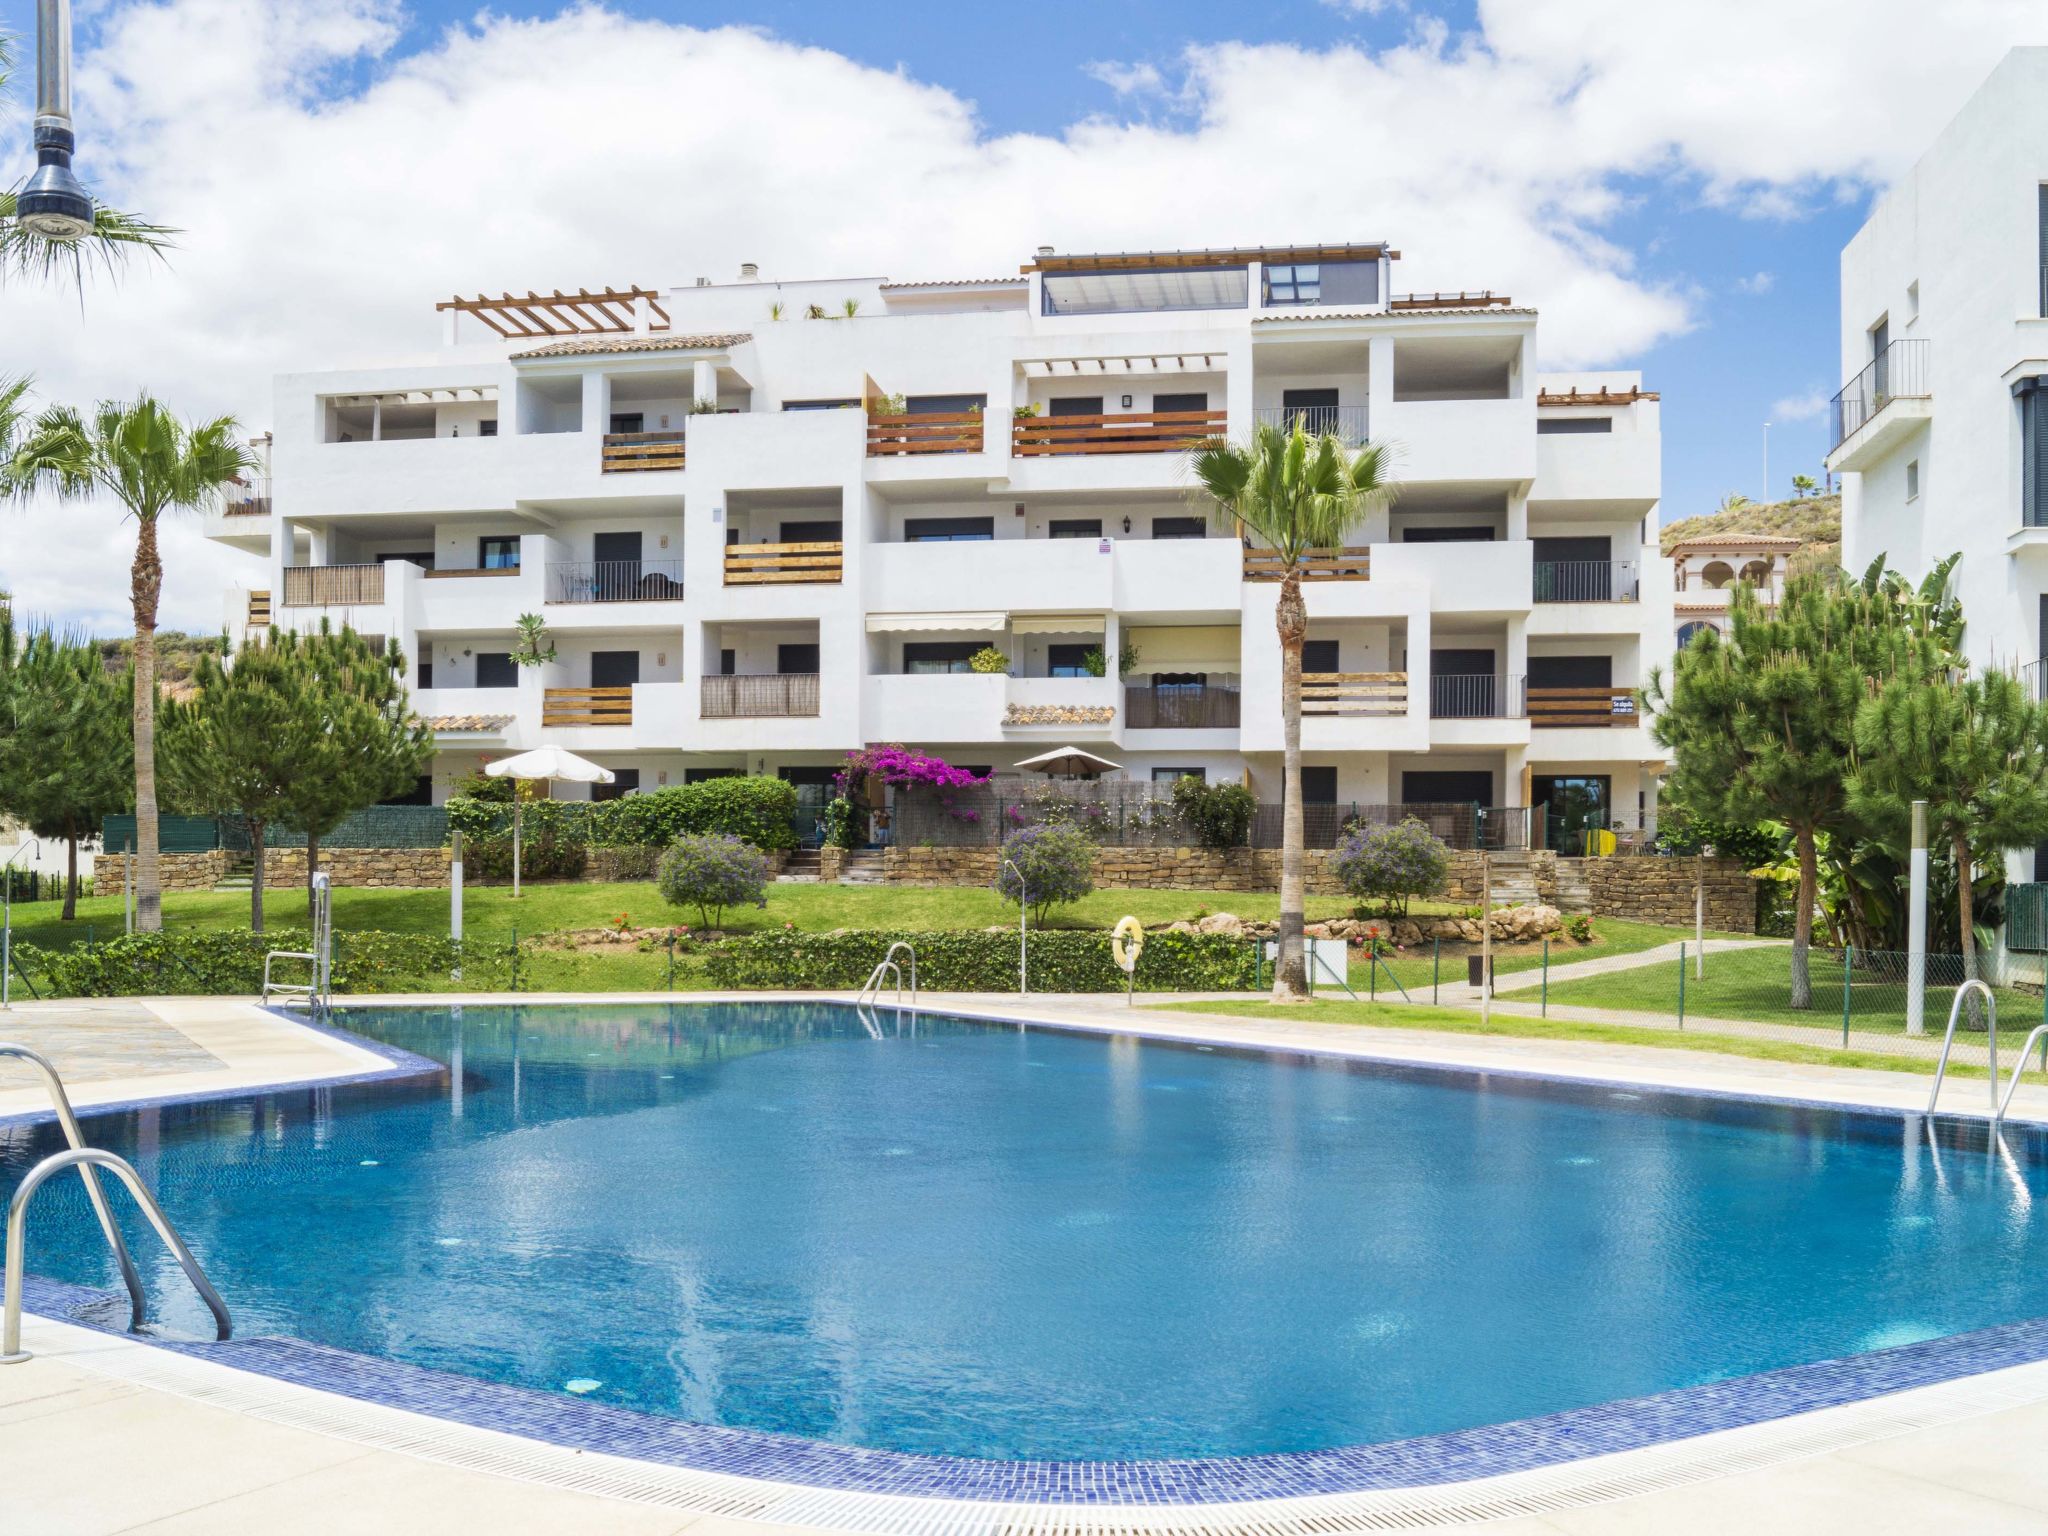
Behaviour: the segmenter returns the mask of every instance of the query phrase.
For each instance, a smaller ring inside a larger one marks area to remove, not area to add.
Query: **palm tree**
[[[1288,429],[1261,422],[1245,444],[1211,441],[1194,450],[1192,472],[1201,489],[1277,555],[1282,574],[1275,618],[1282,654],[1282,710],[1284,734],[1283,831],[1278,960],[1273,997],[1276,1002],[1303,1001],[1308,997],[1304,949],[1304,830],[1301,791],[1301,662],[1308,621],[1301,586],[1303,560],[1318,550],[1338,549],[1361,520],[1395,493],[1390,473],[1391,452],[1385,445],[1369,444],[1352,453],[1338,434],[1309,434],[1298,417]]]
[[[215,497],[226,482],[260,465],[240,441],[240,425],[230,416],[188,426],[146,393],[132,403],[100,402],[89,420],[69,407],[52,407],[38,414],[0,471],[0,487],[19,500],[47,492],[67,501],[109,495],[126,507],[139,526],[131,575],[131,602],[135,627],[133,714],[137,833],[137,930],[154,932],[161,928],[155,750],[156,678],[155,628],[162,581],[157,522],[166,511],[199,509]]]
[[[1812,477],[1803,473],[1793,475],[1791,481],[1798,499],[1811,499],[1819,490],[1818,482]]]
[[[87,266],[95,265],[110,273],[118,269],[129,255],[141,250],[161,256],[170,246],[174,230],[95,203],[92,235],[76,241],[56,240],[24,227],[16,221],[16,192],[0,188],[0,285],[13,275],[44,281],[67,272],[74,287],[82,284]],[[0,100],[6,96],[12,61],[11,39],[0,33]]]

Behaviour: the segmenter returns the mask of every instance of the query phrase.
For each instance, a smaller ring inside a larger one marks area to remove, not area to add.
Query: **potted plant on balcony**
[[[511,651],[511,659],[517,666],[534,667],[557,659],[556,647],[547,633],[542,615],[528,613],[518,616],[515,625],[517,637]]]
[[[1010,668],[1010,660],[1004,652],[993,646],[985,646],[969,657],[969,666],[974,673],[985,675],[1008,675]]]

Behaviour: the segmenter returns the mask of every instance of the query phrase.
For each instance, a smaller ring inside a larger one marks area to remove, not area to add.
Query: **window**
[[[914,517],[904,519],[905,542],[952,542],[989,541],[994,539],[992,516],[956,516],[952,517]]]
[[[611,783],[592,783],[590,797],[593,802],[617,800],[638,791],[640,780],[640,770],[636,768],[617,768],[612,770],[613,778]]]
[[[910,675],[961,674],[972,672],[968,661],[986,643],[982,641],[943,641],[939,642],[905,642],[903,649],[903,672]]]
[[[1103,534],[1101,518],[1078,518],[1074,519],[1053,519],[1049,525],[1049,537],[1056,539],[1097,539]]]
[[[421,689],[430,689],[434,687],[433,674],[433,663],[430,656],[421,660],[415,672],[415,687]]]
[[[1311,640],[1304,641],[1302,655],[1302,669],[1304,673],[1335,673],[1341,670],[1339,663],[1339,641],[1332,639]]]
[[[2012,388],[2020,403],[2023,447],[2022,464],[2022,504],[2023,526],[2048,528],[2048,375],[2019,380]]]
[[[1412,526],[1401,530],[1401,541],[1407,543],[1491,542],[1495,540],[1495,531],[1491,526]]]
[[[1905,469],[1905,495],[1908,502],[1917,501],[1920,491],[1920,467],[1918,459],[1907,462]]]
[[[1550,417],[1539,416],[1537,423],[1537,434],[1544,435],[1606,434],[1613,432],[1613,418],[1604,416]]]
[[[517,668],[513,662],[509,652],[499,653],[477,652],[474,656],[477,688],[513,688],[517,686]]]
[[[2038,250],[2040,273],[2040,314],[2048,318],[2048,184],[2043,184],[2037,188]]]
[[[722,648],[719,652],[719,675],[726,676],[733,676],[736,672],[736,650],[732,648]]]
[[[644,413],[633,412],[629,413],[612,413],[609,418],[609,432],[613,434],[637,434],[644,430]]]
[[[485,418],[478,422],[479,435],[485,437],[495,437],[498,433],[498,420],[494,418]]]
[[[595,688],[623,688],[632,686],[640,680],[641,652],[634,651],[592,651],[590,658],[590,687]]]
[[[953,394],[941,395],[907,396],[904,410],[909,414],[961,414],[977,409],[985,409],[987,402],[986,394]]]
[[[1321,298],[1321,269],[1319,264],[1294,263],[1269,265],[1264,268],[1265,290],[1265,304],[1273,306],[1319,303]]]
[[[785,412],[818,411],[851,408],[858,408],[860,402],[856,399],[808,399],[806,400],[785,400],[781,408]]]
[[[1152,771],[1152,779],[1154,783],[1174,783],[1183,778],[1190,778],[1200,782],[1206,782],[1206,769],[1199,767],[1154,767]]]
[[[1338,430],[1339,418],[1339,391],[1333,387],[1283,389],[1282,398],[1282,425],[1290,429],[1298,420],[1305,432],[1321,434]]]
[[[820,667],[820,647],[816,642],[778,644],[778,675],[806,675],[819,673]]]
[[[411,563],[420,569],[430,571],[435,569],[432,550],[426,551],[393,551],[379,552],[375,557],[375,563],[398,562]]]
[[[1207,537],[1206,519],[1199,516],[1157,516],[1151,519],[1151,537],[1155,540],[1182,539],[1202,539]]]
[[[516,570],[520,568],[521,543],[517,536],[503,537],[480,537],[478,565],[481,570]]]
[[[1302,798],[1304,805],[1318,804],[1335,805],[1338,796],[1337,771],[1336,766],[1314,766],[1304,765],[1301,769]]]
[[[1694,638],[1703,633],[1717,633],[1714,624],[1704,621],[1691,621],[1679,626],[1676,636],[1678,648],[1682,649],[1691,643]]]
[[[1099,648],[1091,644],[1077,643],[1057,643],[1048,645],[1048,675],[1057,678],[1080,678],[1094,675],[1087,666],[1087,658],[1090,652]]]
[[[1182,392],[1178,393],[1156,393],[1153,397],[1153,413],[1201,413],[1209,411],[1207,392]]]
[[[1090,397],[1061,397],[1048,400],[1048,413],[1051,417],[1074,416],[1098,416],[1103,414],[1104,398],[1100,396]]]
[[[780,541],[786,543],[835,543],[842,539],[842,523],[838,520],[811,519],[807,520],[783,520],[779,526]]]

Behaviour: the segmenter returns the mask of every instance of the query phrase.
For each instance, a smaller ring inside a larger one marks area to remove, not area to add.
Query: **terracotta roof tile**
[[[751,340],[751,333],[708,333],[695,335],[675,334],[659,334],[618,338],[590,337],[565,340],[530,350],[511,354],[512,360],[520,360],[566,356],[693,350],[725,350]]]
[[[513,715],[448,715],[429,717],[426,723],[436,732],[484,732],[501,730],[514,719]]]

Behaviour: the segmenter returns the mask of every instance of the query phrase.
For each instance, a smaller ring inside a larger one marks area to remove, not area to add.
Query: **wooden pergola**
[[[1604,386],[1598,390],[1582,391],[1576,388],[1566,391],[1540,391],[1537,398],[1538,406],[1597,406],[1634,404],[1639,401],[1659,401],[1660,393],[1635,386],[1622,390],[1612,390]]]
[[[507,292],[496,298],[481,294],[474,298],[457,297],[435,304],[436,311],[472,315],[504,337],[515,339],[542,339],[609,334],[631,334],[641,329],[636,317],[639,304],[645,303],[648,315],[647,331],[662,332],[670,329],[670,319],[656,291],[637,287],[622,291],[608,287],[599,294],[583,288],[570,295],[558,289],[548,296],[531,291],[522,297]]]

